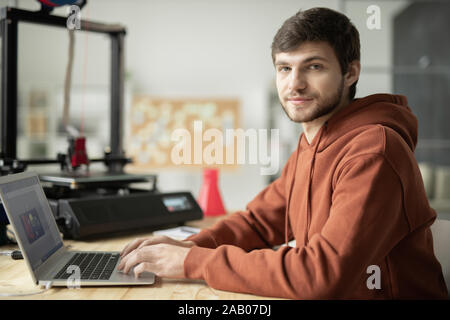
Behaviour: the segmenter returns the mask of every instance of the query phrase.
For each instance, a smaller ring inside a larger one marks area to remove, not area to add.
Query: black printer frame
[[[59,163],[59,159],[17,159],[18,77],[18,37],[19,23],[24,22],[63,28],[67,28],[67,17],[46,14],[41,11],[30,11],[9,7],[2,7],[0,11],[1,63],[1,96],[0,161],[1,175],[18,172],[25,171],[27,165],[32,164]],[[130,161],[124,157],[122,136],[123,132],[122,118],[124,101],[124,39],[127,31],[123,26],[99,23],[93,21],[81,20],[80,29],[74,32],[91,32],[109,35],[111,42],[111,59],[110,92],[111,109],[110,116],[110,153],[102,159],[96,161],[103,161],[108,167],[108,172],[122,172],[124,165]]]

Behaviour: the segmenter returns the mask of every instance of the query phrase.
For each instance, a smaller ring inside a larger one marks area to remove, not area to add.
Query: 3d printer
[[[124,65],[123,56],[126,31],[124,27],[82,20],[80,30],[84,32],[94,32],[108,35],[111,41],[111,68],[110,91],[111,110],[110,121],[110,146],[102,159],[88,159],[85,150],[85,142],[83,137],[69,137],[69,145],[67,154],[58,154],[56,159],[18,159],[16,152],[17,144],[18,60],[18,22],[26,22],[63,28],[67,28],[67,18],[50,14],[50,9],[33,12],[9,7],[0,10],[1,62],[1,131],[0,174],[3,175],[25,171],[29,165],[50,164],[60,164],[61,171],[54,174],[40,174],[40,178],[59,228],[66,238],[84,238],[90,236],[145,227],[154,228],[169,225],[178,224],[202,218],[203,213],[190,192],[160,193],[156,187],[157,175],[133,175],[124,173],[124,166],[132,161],[126,157],[123,148],[122,135],[123,131],[122,118],[124,95]],[[81,164],[88,165],[93,162],[103,162],[108,169],[104,172],[78,172],[77,167]],[[6,220],[0,211],[0,244],[5,243]],[[152,186],[146,190],[135,188],[134,184],[143,182]]]

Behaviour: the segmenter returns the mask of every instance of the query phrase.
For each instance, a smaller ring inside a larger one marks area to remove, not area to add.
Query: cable
[[[0,256],[12,256],[10,257],[14,260],[19,260],[23,259],[23,256],[20,250],[14,250],[10,251],[0,251]]]
[[[0,256],[9,256],[14,260],[19,260],[24,259],[23,255],[22,255],[21,251],[16,249],[17,250],[4,251],[0,251]],[[71,248],[71,245],[67,245],[66,248],[67,249]]]
[[[74,47],[75,38],[74,35],[74,30],[69,30],[69,48],[68,61],[66,70],[66,74],[64,86],[64,94],[63,117],[63,123],[65,128],[69,125],[70,93],[71,82],[73,65]]]
[[[48,281],[47,283],[46,281],[45,287],[44,289],[39,291],[26,293],[1,293],[0,291],[0,297],[18,297],[34,295],[40,294],[45,292],[51,289],[53,283],[52,281]]]
[[[86,8],[86,13],[85,30],[86,28],[85,39],[84,56],[83,67],[82,96],[81,111],[80,132],[80,136],[84,135],[85,113],[85,105],[86,85],[86,81],[88,65],[88,53],[89,21],[89,5],[87,5]]]

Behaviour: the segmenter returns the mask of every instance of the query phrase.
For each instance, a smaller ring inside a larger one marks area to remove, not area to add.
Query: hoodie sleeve
[[[291,172],[296,153],[295,151],[290,157],[283,169],[280,177],[273,182],[256,196],[247,206],[246,211],[239,211],[221,220],[209,229],[202,230],[199,234],[191,236],[186,239],[195,242],[198,247],[214,248],[225,244],[237,246],[247,251],[257,248],[266,248],[278,245],[284,242],[285,230],[286,195],[292,178]]]
[[[409,228],[403,212],[402,187],[399,177],[382,154],[360,155],[345,163],[338,173],[336,178],[329,217],[321,232],[312,235],[306,246],[294,248],[285,246],[277,250],[264,249],[247,252],[235,246],[223,245],[215,249],[194,247],[190,250],[185,261],[185,273],[188,278],[203,279],[213,288],[237,292],[297,299],[324,299],[349,297],[361,281],[366,281],[368,276],[366,272],[368,266],[379,263],[386,257],[388,253],[407,233]]]

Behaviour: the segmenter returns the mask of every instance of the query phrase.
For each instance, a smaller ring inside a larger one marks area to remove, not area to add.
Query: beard
[[[284,105],[280,98],[280,102],[286,114],[290,120],[297,123],[308,122],[312,121],[325,115],[333,111],[340,103],[343,95],[344,85],[344,77],[342,77],[340,84],[336,92],[322,101],[316,97],[308,94],[306,96],[313,98],[313,102],[317,101],[314,105],[300,106],[287,106],[288,102],[287,101]],[[297,93],[301,96],[305,95],[301,92]]]

